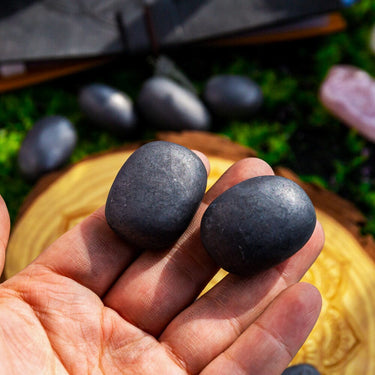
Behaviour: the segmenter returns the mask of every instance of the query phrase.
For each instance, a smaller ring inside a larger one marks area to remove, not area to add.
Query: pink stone
[[[358,132],[371,141],[375,142],[375,81],[368,73],[353,66],[338,65],[331,68],[320,89],[320,99],[324,106],[334,115],[350,127],[355,128]]]

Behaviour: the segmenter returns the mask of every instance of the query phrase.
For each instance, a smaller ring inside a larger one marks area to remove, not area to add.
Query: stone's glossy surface
[[[280,263],[298,251],[309,239],[315,227],[316,219],[315,209],[304,190],[291,180],[277,176],[262,176],[249,179],[238,184],[226,191],[210,204],[202,219],[201,226],[201,237],[205,248],[218,265],[227,271],[235,274],[249,276]]]
[[[375,80],[366,72],[355,67],[351,66],[338,65],[331,68],[327,76],[320,87],[320,98],[323,104],[330,112],[349,126],[356,129],[358,132],[371,141],[375,142]]]
[[[316,368],[311,365],[307,364],[298,364],[300,365],[291,366],[285,370],[282,374],[283,375],[320,375],[320,373]]]
[[[253,115],[258,110],[259,110],[263,102],[263,95],[261,89],[258,84],[245,76],[231,75],[219,75],[211,78],[206,85],[203,93],[203,97],[210,111],[217,117],[231,119],[247,119]]]
[[[184,147],[170,142],[160,141],[155,141],[142,146],[131,155],[120,170],[112,186],[107,199],[105,212],[108,224],[113,230],[127,241],[140,248],[149,249],[160,249],[167,248],[173,244],[186,229],[197,209],[204,195],[207,182],[207,172],[202,162],[196,154]]]
[[[132,134],[135,132],[137,125],[137,117],[132,100],[125,93],[103,84],[96,83],[83,87],[79,94],[79,104],[82,111],[88,118],[91,121],[95,124],[118,135],[125,136]]]
[[[27,134],[21,145],[18,156],[18,164],[21,172],[28,180],[34,180],[46,173],[57,169],[67,162],[75,148],[77,140],[77,136],[76,131],[73,125],[67,118],[60,116],[49,116],[38,120]]]
[[[209,130],[211,123],[211,117],[209,112],[199,98],[189,91],[168,78],[156,76],[147,80],[142,87],[137,102],[138,109],[147,122],[159,129],[170,130],[200,130],[204,131]]]

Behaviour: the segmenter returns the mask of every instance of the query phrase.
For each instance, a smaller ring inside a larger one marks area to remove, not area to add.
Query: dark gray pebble
[[[292,366],[286,369],[282,374],[283,375],[320,375],[320,373],[316,368],[311,365],[307,364],[302,364],[298,365]]]
[[[38,120],[27,134],[21,145],[18,156],[18,163],[21,173],[29,180],[34,180],[46,173],[57,169],[66,163],[70,157],[76,145],[77,140],[77,136],[75,128],[67,118],[60,116],[49,116]]]
[[[169,78],[188,90],[197,96],[197,91],[193,84],[192,84],[188,78],[176,65],[172,60],[165,56],[161,55],[155,60],[154,76],[161,76]]]
[[[131,98],[122,92],[104,84],[95,83],[82,88],[79,94],[79,103],[81,110],[87,117],[93,123],[104,129],[121,136],[133,135],[135,133],[137,126],[137,116]]]
[[[263,102],[263,95],[259,85],[247,77],[235,75],[219,75],[211,78],[207,83],[203,92],[203,98],[209,109],[216,117],[234,120],[245,120],[251,117],[255,112],[259,110]]]
[[[179,131],[180,130],[200,130],[202,131],[209,130],[211,122],[211,117],[208,111],[196,95],[167,78],[156,76],[147,80],[143,85],[137,100],[137,108],[147,122],[158,129]]]
[[[262,176],[249,179],[238,184],[226,191],[210,204],[203,217],[201,225],[201,238],[206,249],[219,266],[232,273],[240,275],[249,276],[280,263],[298,251],[309,239],[315,227],[316,219],[315,209],[304,190],[291,180],[277,176]]]
[[[155,141],[142,146],[131,155],[120,170],[112,186],[107,199],[105,213],[108,224],[114,231],[127,241],[140,248],[147,249],[161,249],[170,247],[186,229],[197,209],[204,195],[207,181],[207,172],[202,162],[196,154],[184,147],[173,143],[162,141]]]

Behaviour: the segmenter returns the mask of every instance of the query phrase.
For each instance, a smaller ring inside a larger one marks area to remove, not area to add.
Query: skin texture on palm
[[[209,203],[228,188],[247,178],[274,173],[271,168],[260,159],[250,158],[235,163],[207,193],[191,224],[173,247],[160,252],[139,252],[125,243],[114,234],[106,224],[103,207],[64,235],[47,249],[30,265],[18,274],[0,285],[0,374],[84,374],[88,373],[109,374],[253,374],[280,374],[303,343],[319,315],[321,299],[317,290],[310,285],[298,282],[317,257],[323,245],[324,236],[319,222],[312,237],[298,253],[278,266],[250,278],[229,275],[201,298],[196,299],[218,269],[204,250],[199,237],[199,222]],[[1,270],[9,231],[9,219],[3,200],[0,205]],[[207,168],[208,160],[199,153]]]

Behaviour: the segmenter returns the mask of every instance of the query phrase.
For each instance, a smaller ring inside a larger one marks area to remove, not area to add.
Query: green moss
[[[272,165],[276,165],[282,163],[286,160],[291,157],[292,151],[288,141],[296,126],[294,123],[286,124],[263,122],[255,120],[249,123],[245,123],[235,122],[229,125],[227,129],[222,131],[234,141],[250,147],[257,151],[259,157],[263,159]]]

